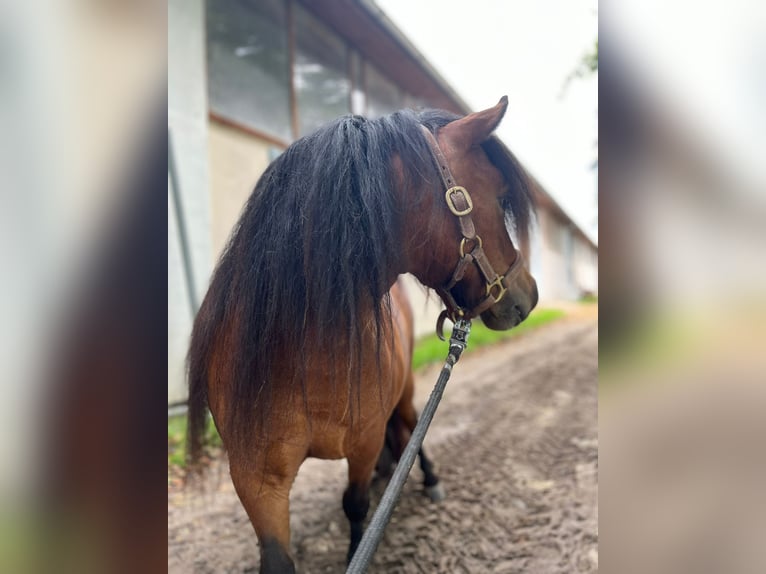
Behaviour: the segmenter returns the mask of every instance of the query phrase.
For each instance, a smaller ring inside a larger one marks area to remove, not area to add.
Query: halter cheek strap
[[[515,259],[504,275],[498,275],[492,266],[483,250],[481,237],[477,234],[471,215],[473,204],[471,196],[464,187],[457,185],[448,166],[447,161],[434,136],[425,126],[421,126],[433,158],[438,167],[441,178],[446,190],[445,200],[451,213],[457,217],[462,235],[459,247],[460,257],[450,280],[436,290],[448,308],[441,313],[437,322],[437,334],[441,336],[442,328],[445,318],[450,318],[453,322],[459,318],[469,319],[482,313],[501,300],[505,295],[511,283],[522,267],[522,255],[518,251]],[[485,282],[486,295],[477,305],[470,309],[465,309],[458,304],[452,294],[452,290],[463,277],[466,270],[472,263],[476,265]]]

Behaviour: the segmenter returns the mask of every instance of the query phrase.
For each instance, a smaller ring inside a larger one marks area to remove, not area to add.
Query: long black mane
[[[333,339],[327,350],[343,349],[335,359],[348,375],[347,387],[353,392],[358,377],[362,324],[358,319],[359,308],[372,309],[374,327],[379,335],[384,321],[389,321],[387,294],[404,232],[401,227],[402,209],[417,209],[418,197],[411,198],[405,206],[397,200],[396,189],[431,189],[441,194],[440,180],[419,125],[425,125],[433,132],[458,117],[436,109],[417,113],[405,110],[373,121],[356,115],[339,118],[291,145],[264,171],[246,205],[219,262],[193,328],[189,357],[189,455],[192,462],[200,453],[204,430],[208,379],[214,344],[226,346],[226,370],[216,368],[217,376],[225,378],[227,412],[225,421],[215,421],[227,429],[228,449],[243,453],[252,448],[252,438],[265,428],[271,396],[277,385],[290,384],[305,396],[302,360],[296,360],[293,381],[277,381],[270,376],[278,361],[285,360],[279,349],[290,349],[300,359],[309,344]],[[522,167],[498,139],[494,138],[482,144],[488,156],[506,177],[510,187],[508,209],[518,230],[527,230],[532,196]],[[402,174],[394,170],[394,157],[401,158]]]

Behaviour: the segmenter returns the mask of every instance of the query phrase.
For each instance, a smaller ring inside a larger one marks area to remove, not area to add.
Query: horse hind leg
[[[346,563],[350,562],[363,536],[363,524],[369,510],[370,502],[370,487],[374,470],[383,445],[384,433],[381,431],[368,439],[353,452],[348,454],[348,485],[343,496],[343,510],[349,521],[350,529],[350,540]]]
[[[255,530],[260,545],[260,574],[295,574],[295,566],[290,556],[289,493],[299,467],[305,457],[305,453],[295,453],[279,452],[280,464],[270,464],[264,469],[252,470],[232,459],[230,467],[233,484]]]
[[[402,433],[403,424],[395,408],[386,424],[384,443],[375,468],[376,474],[373,480],[377,479],[382,480],[386,480],[390,478],[393,472],[393,466],[400,459],[402,452]]]
[[[435,472],[433,462],[426,454],[422,446],[419,452],[420,467],[424,475],[424,493],[434,502],[439,502],[443,500],[446,495],[438,477]],[[396,409],[396,414],[398,414],[406,427],[411,434],[417,423],[417,414],[412,401],[414,390],[414,386],[411,374],[405,386],[405,391]]]
[[[420,465],[424,475],[424,493],[430,498],[432,502],[441,502],[447,496],[438,476],[433,472],[433,462],[427,457],[422,448],[419,450]]]

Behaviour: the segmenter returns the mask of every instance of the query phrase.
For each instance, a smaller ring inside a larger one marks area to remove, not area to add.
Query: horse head
[[[432,125],[424,135],[428,141],[436,167],[441,173],[435,190],[423,194],[431,200],[418,208],[407,223],[409,230],[428,230],[425,237],[415,237],[410,243],[410,271],[426,285],[435,289],[447,306],[447,313],[453,320],[459,316],[480,316],[487,327],[496,330],[509,329],[521,323],[535,306],[539,298],[535,280],[524,266],[520,249],[511,240],[510,229],[514,228],[520,241],[526,240],[532,201],[529,179],[518,162],[502,143],[492,134],[504,116],[508,103],[504,96],[496,106],[439,125]]]

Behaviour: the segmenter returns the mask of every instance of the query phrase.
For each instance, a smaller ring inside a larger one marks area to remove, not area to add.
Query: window
[[[296,49],[293,77],[298,111],[299,135],[305,135],[330,120],[350,112],[351,86],[349,75],[348,51],[343,41],[330,30],[296,4],[294,8]]]
[[[287,141],[292,140],[289,98],[290,73],[287,28],[287,12],[284,0],[211,0],[206,2],[209,106],[211,110],[224,116]]]
[[[208,83],[209,107],[211,112],[244,128],[250,128],[278,142],[290,142],[297,136],[308,134],[326,122],[348,113],[364,114],[374,119],[405,107],[419,109],[427,105],[424,100],[406,93],[298,2],[291,0],[207,0],[206,8]]]
[[[391,113],[400,109],[402,105],[399,88],[371,65],[366,62],[365,69],[365,74],[367,98],[367,115],[372,118],[379,117]]]

